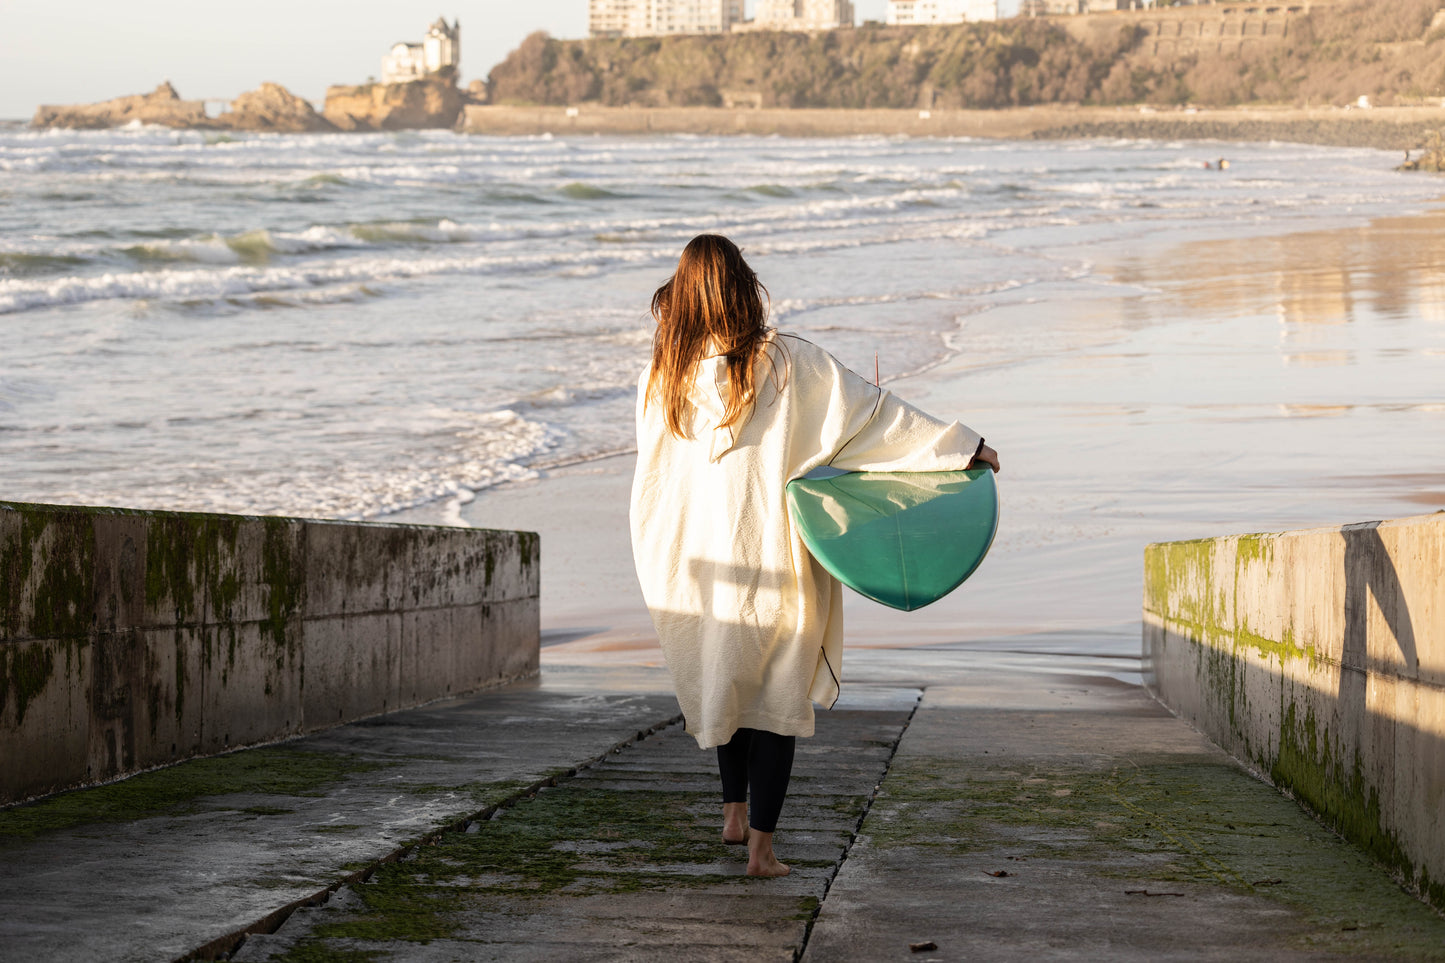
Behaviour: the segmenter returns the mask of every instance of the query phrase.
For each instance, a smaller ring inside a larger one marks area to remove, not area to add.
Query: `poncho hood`
[[[688,401],[695,407],[692,436],[707,445],[709,462],[716,462],[736,444],[736,429],[741,429],[747,420],[747,412],[732,425],[721,425],[726,412],[726,400],[730,387],[727,355],[712,355],[698,362],[695,377],[689,389]]]

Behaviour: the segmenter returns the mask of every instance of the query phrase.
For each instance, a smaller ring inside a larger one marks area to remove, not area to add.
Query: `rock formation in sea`
[[[203,101],[183,101],[168,80],[148,94],[125,96],[94,104],[65,106],[43,105],[38,108],[32,122],[34,127],[57,127],[81,129],[102,129],[122,126],[134,122],[179,128],[212,127],[214,123],[206,115]]]
[[[233,100],[228,111],[212,118],[206,114],[204,100],[184,101],[167,80],[149,94],[121,97],[95,104],[38,107],[31,124],[38,128],[107,129],[135,122],[185,129],[285,132],[375,131],[413,129],[450,129],[456,126],[465,104],[486,102],[486,86],[477,81],[466,91],[457,88],[454,71],[447,69],[421,79],[391,84],[376,83],[328,88],[324,113],[318,113],[310,103],[279,84],[267,82]]]
[[[353,86],[337,85],[328,88],[323,113],[326,120],[342,131],[364,131],[451,128],[455,125],[468,98],[456,86],[450,70],[414,81],[388,84],[375,83]]]
[[[1445,173],[1445,127],[1428,133],[1420,147],[1413,149],[1421,151],[1416,157],[1411,157],[1411,150],[1406,151],[1405,161],[1395,169],[1403,171],[1423,171],[1435,173]]]
[[[250,131],[289,132],[287,133],[333,131],[337,128],[314,110],[310,103],[278,84],[267,82],[256,89],[243,94],[232,101],[230,110],[211,121],[209,125],[217,128]]]

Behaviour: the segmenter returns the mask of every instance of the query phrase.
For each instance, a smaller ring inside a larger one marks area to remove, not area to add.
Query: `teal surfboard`
[[[952,592],[976,570],[991,545],[997,529],[999,510],[996,483],[989,468],[945,472],[841,473],[819,478],[819,473],[792,481],[786,487],[789,513],[810,552],[833,576],[862,595],[893,608],[911,612]]]

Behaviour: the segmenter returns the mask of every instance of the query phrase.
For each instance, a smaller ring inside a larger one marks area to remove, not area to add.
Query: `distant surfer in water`
[[[808,552],[787,516],[785,484],[825,464],[843,470],[942,471],[986,465],[998,471],[998,454],[968,427],[935,419],[870,383],[806,340],[767,328],[766,291],[730,239],[701,234],[686,245],[674,274],[652,297],[655,330],[651,362],[640,377],[637,411],[638,462],[631,495],[631,535],[637,571],[690,734],[703,749],[716,748],[723,791],[723,840],[748,846],[748,874],[779,877],[790,871],[774,854],[773,836],[789,782],[796,737],[814,734],[813,702],[830,707],[839,695],[843,631],[841,586]]]

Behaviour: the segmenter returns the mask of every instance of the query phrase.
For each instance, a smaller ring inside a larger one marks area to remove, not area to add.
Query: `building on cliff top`
[[[989,21],[998,19],[998,0],[889,0],[886,15],[886,23],[890,25],[952,24],[976,21]]]
[[[403,83],[421,79],[449,67],[454,69],[459,66],[460,52],[460,30],[459,19],[449,26],[443,16],[430,26],[423,41],[419,44],[397,43],[382,59],[382,83]]]
[[[1176,0],[1172,4],[1159,0],[1022,0],[1018,16],[1029,17],[1067,15],[1124,11],[1152,10],[1156,7],[1173,6],[1215,6],[1219,0]]]
[[[589,0],[589,33],[595,37],[632,37],[726,32],[743,17],[743,0]]]
[[[734,24],[732,30],[827,30],[853,26],[855,21],[854,4],[849,0],[757,0],[753,21]]]

